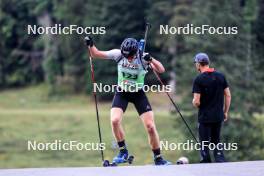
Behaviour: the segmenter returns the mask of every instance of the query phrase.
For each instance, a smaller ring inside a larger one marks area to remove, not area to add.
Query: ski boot
[[[158,155],[154,157],[154,161],[155,165],[171,165],[172,163],[164,159],[163,158],[161,155]]]
[[[122,163],[126,163],[129,162],[127,163],[132,164],[134,157],[135,156],[129,155],[127,150],[123,151],[121,153],[121,150],[117,156],[113,158],[113,163],[117,164],[117,165]]]

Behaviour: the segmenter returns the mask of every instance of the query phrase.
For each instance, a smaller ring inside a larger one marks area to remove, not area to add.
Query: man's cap
[[[210,61],[208,55],[205,53],[199,53],[195,55],[194,60],[195,63],[203,63],[201,62],[205,63],[208,63],[208,65]]]

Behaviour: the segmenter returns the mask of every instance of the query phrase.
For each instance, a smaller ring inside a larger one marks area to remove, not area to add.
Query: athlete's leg
[[[151,106],[144,92],[142,91],[140,92],[139,92],[133,102],[138,112],[146,130],[148,134],[149,143],[151,147],[153,152],[155,165],[167,165],[171,164],[171,163],[163,159],[160,153],[160,145],[159,136],[155,125],[154,118],[154,114],[152,110]]]
[[[123,141],[124,139],[124,130],[123,130],[121,122],[122,122],[122,118],[123,114],[126,110],[128,103],[128,101],[125,93],[121,92],[116,92],[114,97],[113,99],[111,113],[111,121],[112,131],[115,138],[117,142]]]
[[[160,149],[160,144],[159,137],[154,120],[154,115],[153,111],[148,111],[140,115],[140,119],[141,118],[145,128],[148,134],[149,143],[152,149],[154,155],[154,159],[155,165],[169,165],[172,163],[168,161],[167,161],[161,156]]]
[[[111,121],[112,131],[115,138],[117,142],[123,141],[124,139],[124,132],[121,122],[122,122],[123,110],[120,108],[113,107],[111,110]]]
[[[140,116],[141,118],[143,123],[146,130],[148,134],[149,143],[153,151],[154,150],[160,148],[160,144],[158,132],[157,133],[156,127],[154,121],[154,116],[153,111],[149,111],[144,113]]]
[[[116,163],[121,163],[126,162],[126,161],[128,157],[128,151],[126,147],[124,135],[124,131],[121,122],[122,124],[122,120],[123,114],[127,108],[128,102],[126,98],[125,94],[119,93],[117,92],[114,97],[112,105],[111,114],[111,121],[112,131],[115,138],[119,147],[120,152],[119,153],[116,157],[113,158],[113,162]]]

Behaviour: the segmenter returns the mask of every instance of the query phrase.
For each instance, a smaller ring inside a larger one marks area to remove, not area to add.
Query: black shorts
[[[114,96],[112,104],[112,108],[115,107],[121,108],[123,111],[124,112],[125,112],[128,104],[128,102],[132,102],[134,105],[139,115],[149,111],[152,111],[152,109],[147,97],[146,96],[144,91],[142,90],[137,91],[139,92],[122,92],[116,91]]]

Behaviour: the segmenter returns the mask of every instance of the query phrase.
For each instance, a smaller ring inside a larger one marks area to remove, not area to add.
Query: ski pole
[[[167,95],[174,107],[180,116],[184,123],[188,129],[190,133],[196,142],[197,143],[199,143],[197,139],[191,129],[181,113],[178,107],[171,97],[167,91],[166,93]],[[146,44],[147,36],[150,26],[151,28],[150,23],[148,23],[146,22],[145,30],[144,39],[145,43],[143,47],[142,56],[143,54],[144,53]],[[157,72],[151,67],[151,64],[150,66],[151,70],[153,71],[156,77],[162,86],[164,86],[164,84]]]
[[[151,27],[150,23],[146,22],[145,27],[144,41],[143,49],[141,54],[143,55],[143,53],[144,53],[147,40],[147,37],[150,26]]]
[[[101,132],[100,121],[98,109],[97,97],[96,92],[94,89],[94,84],[96,83],[94,75],[94,68],[91,55],[88,52],[89,56],[90,63],[91,73],[91,78],[93,86],[93,93],[96,110],[97,122],[97,123],[99,138],[100,145],[102,142],[102,137]],[[103,150],[99,150],[101,151],[101,156],[103,163],[104,161],[104,154]]]
[[[190,133],[196,142],[197,143],[199,143],[197,139],[191,129],[181,113],[178,107],[175,103],[172,98],[169,94],[170,93],[166,92],[167,95],[173,105],[178,113],[179,113],[180,116],[183,121],[188,129]],[[165,86],[163,82],[160,77],[156,71],[152,69],[157,79],[158,79],[162,86]]]

